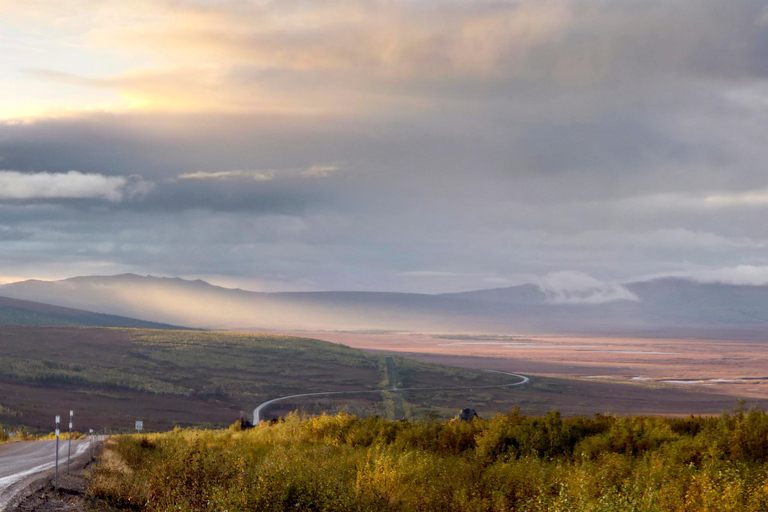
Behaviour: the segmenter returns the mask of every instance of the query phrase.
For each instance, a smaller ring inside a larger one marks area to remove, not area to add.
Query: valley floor
[[[752,341],[716,339],[585,337],[549,336],[504,336],[404,333],[303,332],[294,334],[335,342],[374,353],[397,354],[424,362],[458,367],[491,369],[524,373],[545,378],[549,386],[531,386],[518,405],[528,414],[543,414],[555,407],[565,413],[587,415],[596,413],[680,415],[697,414],[717,414],[731,409],[743,398],[748,406],[768,407],[768,341]]]

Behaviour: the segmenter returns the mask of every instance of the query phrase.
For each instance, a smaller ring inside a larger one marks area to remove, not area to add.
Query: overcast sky
[[[194,278],[255,290],[376,290],[446,292],[537,282],[621,282],[661,275],[687,275],[707,280],[760,284],[768,283],[768,0],[113,0],[0,0],[0,281],[128,272]]]

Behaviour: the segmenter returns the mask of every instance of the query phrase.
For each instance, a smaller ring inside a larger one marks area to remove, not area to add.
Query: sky
[[[437,293],[535,283],[554,289],[586,283],[613,291],[617,283],[662,276],[683,276],[709,282],[768,284],[768,0],[66,0],[0,0],[0,282],[132,273],[205,279],[216,284],[253,290],[371,290]]]

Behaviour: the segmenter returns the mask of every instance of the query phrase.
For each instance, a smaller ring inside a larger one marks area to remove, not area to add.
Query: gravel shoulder
[[[88,451],[73,459],[71,467],[71,474],[67,476],[66,471],[59,473],[59,488],[55,489],[53,484],[54,472],[48,471],[38,474],[33,478],[20,482],[20,487],[14,493],[14,497],[2,511],[7,512],[60,512],[69,511],[88,512],[114,512],[115,510],[99,500],[95,500],[86,494],[88,483],[87,476],[90,464]],[[97,450],[101,450],[102,442],[97,444]]]

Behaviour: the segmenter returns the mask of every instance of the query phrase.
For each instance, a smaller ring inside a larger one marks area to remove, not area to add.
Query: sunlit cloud
[[[56,53],[56,62],[30,51],[9,63],[37,69],[33,74],[36,81],[116,91],[121,100],[103,98],[94,108],[197,112],[382,112],[394,105],[416,104],[422,106],[451,99],[466,101],[489,87],[501,91],[513,84],[578,90],[624,76],[637,79],[696,70],[705,54],[713,61],[701,70],[714,75],[737,68],[754,72],[753,54],[731,54],[730,37],[760,25],[734,15],[732,23],[720,24],[721,12],[713,1],[697,9],[696,22],[680,32],[679,25],[698,5],[682,0],[671,2],[662,9],[629,9],[620,2],[592,5],[569,0],[525,0],[513,2],[442,2],[399,0],[325,0],[317,2],[289,2],[274,0],[255,2],[217,2],[136,0],[128,3],[81,0],[64,4],[41,0],[18,2],[1,0],[0,9],[8,26],[43,29],[50,37],[41,55]],[[712,41],[712,52],[701,44],[703,33]],[[720,25],[741,26],[730,33]],[[649,31],[659,34],[651,43],[647,40]]]
[[[342,169],[338,166],[334,165],[314,165],[306,169],[299,169],[279,170],[275,169],[255,170],[238,170],[206,172],[202,171],[179,174],[176,179],[184,181],[185,180],[199,181],[210,180],[234,180],[263,181],[271,181],[278,177],[299,176],[306,177],[323,178]]]
[[[0,1],[0,11],[9,25],[44,29],[51,39],[46,42],[45,54],[59,53],[57,62],[38,58],[31,48],[23,60],[10,61],[20,67],[34,68],[29,80],[119,92],[122,101],[101,103],[109,108],[160,111],[318,112],[367,110],[403,96],[400,83],[453,79],[481,80],[503,76],[523,76],[531,73],[531,49],[553,38],[571,22],[572,8],[568,0],[530,1],[497,5],[435,4],[400,1],[329,0],[315,3],[258,2],[253,4],[240,2],[136,1],[129,4],[80,0],[63,9],[54,2],[34,0],[25,3]],[[104,58],[105,51],[114,55],[111,61]]]
[[[763,206],[768,205],[768,188],[761,190],[739,193],[723,194],[715,194],[709,195],[704,198],[704,202],[708,205],[716,207],[745,206]]]
[[[699,211],[761,207],[768,206],[768,189],[760,189],[752,191],[736,192],[684,193],[658,193],[614,200],[616,204],[620,203],[628,207],[644,209],[654,209],[658,211]]]
[[[509,67],[510,61],[527,59],[526,53],[535,45],[552,39],[569,24],[573,17],[573,3],[566,0],[531,1],[493,4],[449,4],[403,1],[328,0],[306,4],[270,1],[255,4],[221,3],[214,5],[191,2],[158,3],[154,7],[157,17],[144,19],[116,32],[102,28],[94,31],[94,38],[105,44],[123,44],[138,52],[161,53],[178,62],[195,63],[215,61],[225,65],[257,66],[264,70],[287,69],[306,71],[347,69],[368,70],[384,77],[415,75],[447,76],[453,74],[515,72],[515,66]]]
[[[76,171],[70,171],[66,173],[26,173],[5,170],[0,172],[0,199],[13,200],[54,199],[99,199],[116,202],[135,195],[147,193],[152,186],[137,177],[107,176],[100,174],[87,174]]]
[[[183,180],[223,180],[244,179],[256,181],[268,181],[274,179],[276,171],[252,171],[235,170],[231,171],[205,172],[182,173],[176,179]]]

